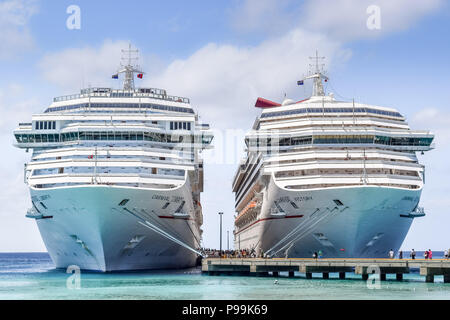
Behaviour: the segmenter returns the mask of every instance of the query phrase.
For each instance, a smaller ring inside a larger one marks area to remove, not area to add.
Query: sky
[[[234,196],[231,191],[231,183],[243,150],[242,139],[259,114],[253,103],[259,96],[280,102],[284,96],[299,100],[311,95],[311,85],[298,87],[295,82],[308,72],[309,58],[318,50],[324,61],[328,76],[327,92],[333,92],[336,98],[395,108],[405,115],[411,128],[430,130],[435,134],[436,149],[418,156],[426,168],[426,182],[420,205],[425,208],[427,216],[415,220],[402,248],[443,250],[450,247],[449,183],[450,177],[450,110],[449,106],[450,42],[450,5],[443,0],[354,0],[318,0],[146,1],[142,0],[114,1],[101,0],[87,1],[2,0],[0,4],[0,137],[3,152],[0,169],[0,252],[17,252],[46,251],[35,222],[24,217],[30,205],[29,193],[23,181],[23,166],[31,155],[13,146],[13,131],[19,122],[29,122],[32,114],[42,112],[56,96],[77,93],[82,87],[97,86],[119,88],[121,83],[110,78],[120,65],[121,49],[126,49],[130,42],[140,50],[140,64],[146,73],[143,80],[136,82],[136,86],[164,88],[172,95],[189,97],[201,120],[210,124],[215,133],[214,150],[205,152],[205,190],[202,196],[204,220],[203,246],[218,248],[219,244],[219,211],[223,211],[223,243],[226,248],[226,231],[230,232],[231,247],[234,216]],[[72,15],[67,9],[74,4],[80,9],[79,28],[69,28]]]

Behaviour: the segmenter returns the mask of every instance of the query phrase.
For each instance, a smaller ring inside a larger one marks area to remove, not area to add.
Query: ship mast
[[[310,57],[310,59],[314,60],[315,64],[310,64],[310,67],[313,68],[313,71],[310,71],[308,76],[303,79],[302,81],[309,79],[313,79],[314,83],[313,84],[313,89],[312,96],[317,96],[321,97],[325,96],[325,92],[323,86],[322,80],[328,81],[328,77],[324,75],[324,73],[323,68],[324,64],[319,62],[325,59],[325,57],[321,57],[318,55],[318,51],[316,49],[316,54],[314,57]]]
[[[138,55],[140,50],[130,48],[132,47],[130,42],[128,50],[122,50],[122,60],[121,65],[122,69],[119,70],[118,73],[123,73],[125,74],[123,90],[135,90],[134,81],[134,74],[136,73],[141,74],[145,73],[139,69],[141,68],[136,64],[134,66],[133,61],[139,61]]]

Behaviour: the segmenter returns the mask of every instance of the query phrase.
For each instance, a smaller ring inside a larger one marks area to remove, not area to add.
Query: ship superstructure
[[[335,99],[332,94],[326,95],[323,84],[328,78],[319,67],[317,54],[315,70],[297,84],[301,85],[308,79],[313,79],[313,95],[308,99],[296,102],[287,98],[280,104],[259,97],[255,106],[263,109],[261,116],[257,118],[252,129],[246,136],[246,155],[240,164],[233,181],[236,209],[234,243],[236,249],[246,249],[274,257],[311,257],[314,252],[322,251],[325,257],[387,257],[390,249],[399,250],[414,218],[424,216],[424,209],[418,206],[425,179],[425,167],[418,162],[416,153],[431,150],[434,136],[431,132],[410,130],[404,116],[394,109]]]
[[[26,216],[36,220],[43,239],[50,255],[58,268],[76,265],[83,269],[105,271],[147,269],[176,268],[193,266],[199,253],[203,221],[199,194],[203,191],[203,165],[200,152],[210,146],[213,136],[207,124],[201,124],[188,98],[168,95],[164,89],[134,87],[135,73],[141,79],[143,74],[130,60],[112,77],[117,79],[120,72],[124,74],[124,89],[100,88],[83,88],[79,94],[55,98],[53,102],[43,113],[34,115],[30,123],[21,123],[14,133],[17,147],[32,151],[31,161],[24,166],[25,183],[30,187],[32,206]]]

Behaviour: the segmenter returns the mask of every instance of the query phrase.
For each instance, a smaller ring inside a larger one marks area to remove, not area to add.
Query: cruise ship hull
[[[235,235],[235,248],[248,249],[255,249],[258,255],[262,252],[277,257],[309,258],[316,252],[322,251],[324,257],[331,258],[364,257],[387,257],[390,250],[398,251],[411,225],[413,219],[410,215],[419,202],[421,190],[413,190],[376,186],[366,186],[331,188],[317,190],[289,190],[279,187],[272,179],[268,187],[268,192],[264,192],[261,210],[256,221],[238,231]],[[273,211],[275,200],[281,210]]]
[[[57,268],[65,268],[71,265],[76,265],[81,269],[105,272],[127,270],[160,269],[182,268],[195,266],[197,254],[179,243],[196,249],[199,245],[200,233],[200,223],[196,220],[190,188],[185,184],[179,188],[168,190],[154,190],[106,186],[92,186],[61,188],[43,190],[31,189],[31,195],[42,216],[36,220],[44,242],[51,257]],[[174,214],[184,200],[185,202],[183,209],[184,214]]]

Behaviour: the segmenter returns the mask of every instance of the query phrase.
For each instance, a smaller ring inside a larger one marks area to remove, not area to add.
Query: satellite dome
[[[286,99],[282,102],[282,106],[293,104],[295,103],[295,101],[291,99]]]

